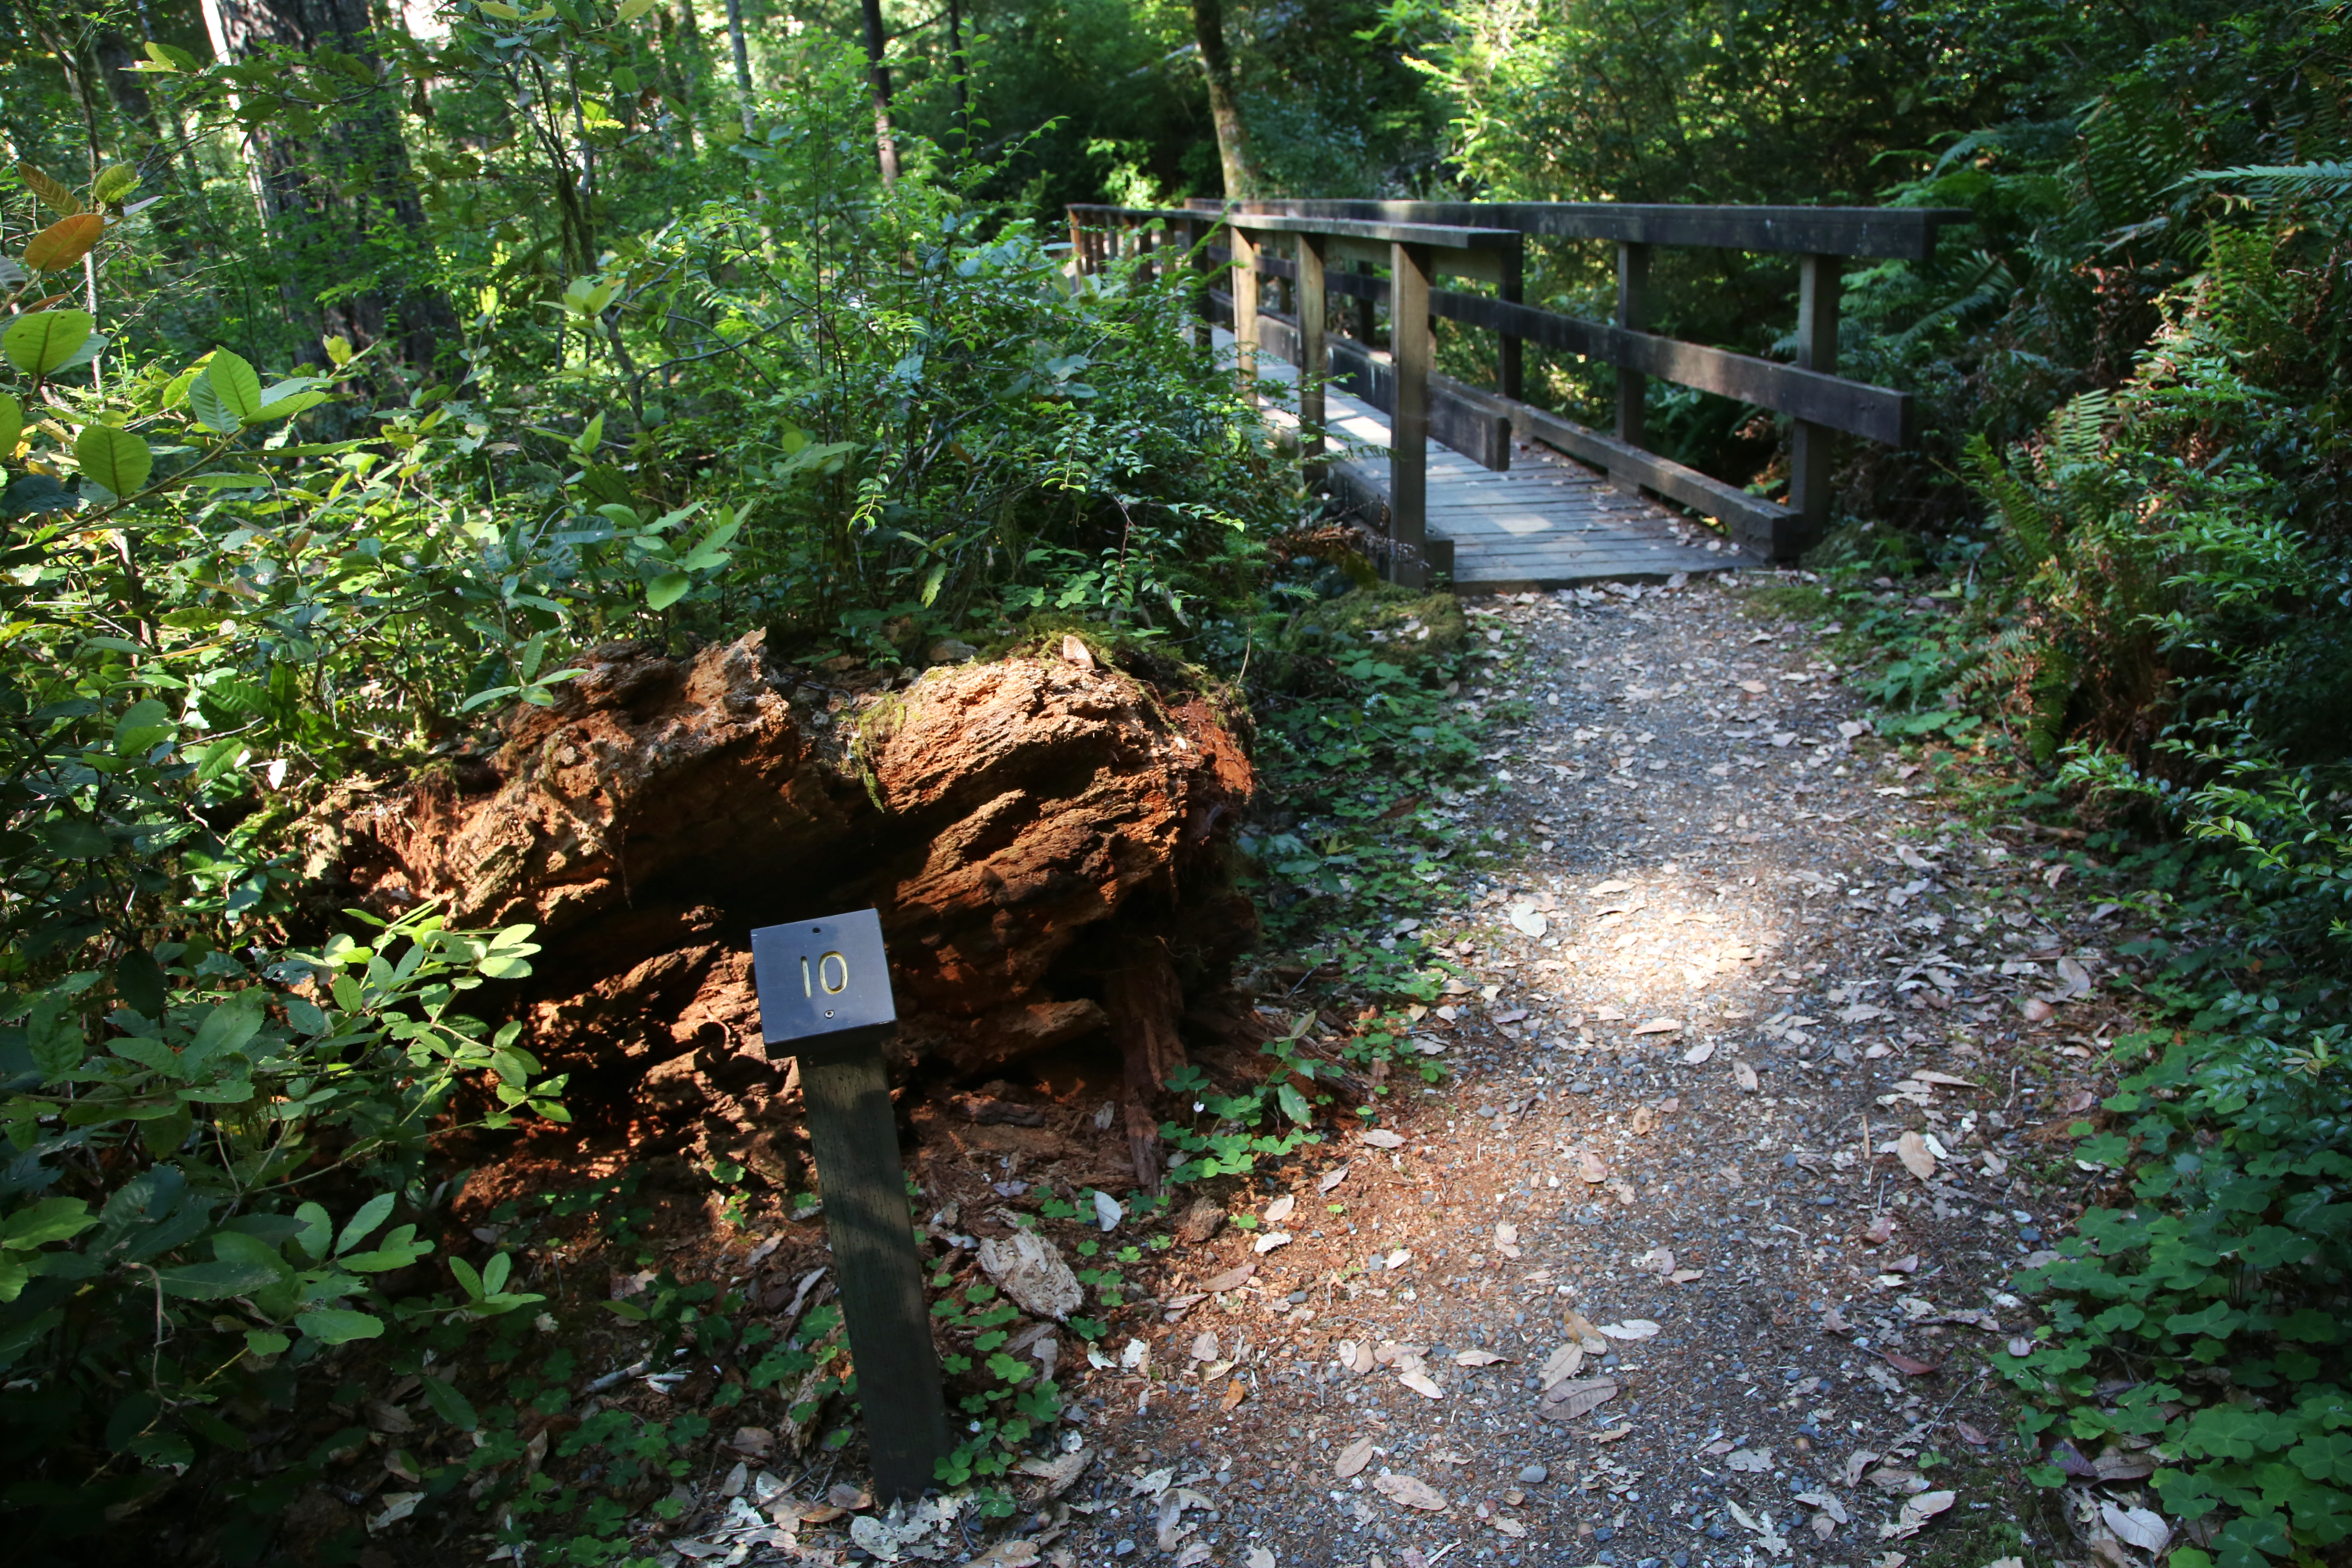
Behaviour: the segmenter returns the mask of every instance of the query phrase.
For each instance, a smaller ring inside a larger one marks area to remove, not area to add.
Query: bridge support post
[[[1796,363],[1800,368],[1827,374],[1835,373],[1841,282],[1839,258],[1809,253],[1801,258]],[[1801,538],[1788,552],[1790,558],[1820,539],[1828,523],[1832,432],[1824,426],[1801,419],[1793,421],[1790,505],[1801,517]]]
[[[1433,255],[1427,246],[1391,243],[1391,352],[1396,384],[1391,421],[1390,504],[1391,542],[1400,548],[1391,556],[1391,581],[1415,588],[1427,586],[1426,531],[1427,444],[1430,421],[1428,384],[1433,355],[1429,310]]]
[[[1523,338],[1507,333],[1499,335],[1497,385],[1502,397],[1523,402]],[[1524,303],[1524,240],[1502,255],[1499,296],[1505,302]]]
[[[1646,331],[1650,246],[1622,242],[1618,245],[1616,324],[1630,331]],[[1615,430],[1618,439],[1633,447],[1646,448],[1645,411],[1646,375],[1619,366]]]
[[[1298,336],[1299,384],[1298,404],[1303,454],[1311,475],[1318,473],[1325,443],[1320,428],[1326,417],[1325,382],[1328,368],[1325,342],[1326,294],[1325,237],[1301,234],[1297,242],[1296,304]]]
[[[1236,350],[1236,374],[1245,388],[1254,390],[1258,353],[1258,243],[1238,226],[1227,226],[1231,254],[1231,290],[1233,301],[1233,329]]]

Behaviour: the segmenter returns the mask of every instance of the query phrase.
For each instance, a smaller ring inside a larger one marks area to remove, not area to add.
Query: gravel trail
[[[1445,1562],[1707,1568],[1769,1563],[1982,1562],[2017,1546],[2021,1507],[2007,1406],[1989,1364],[2032,1326],[2007,1279],[2079,1205],[2073,1172],[2037,1136],[2088,1106],[2113,1011],[2099,996],[2117,914],[2074,900],[2068,858],[2043,838],[1965,827],[1861,721],[1862,705],[1809,629],[1757,612],[1769,584],[1709,582],[1475,601],[1490,658],[1462,702],[1526,701],[1533,713],[1486,757],[1492,779],[1450,803],[1461,831],[1428,910],[1389,938],[1448,958],[1464,975],[1415,1035],[1450,1070],[1437,1088],[1399,1087],[1384,1131],[1344,1139],[1261,1180],[1252,1217],[1171,1254],[1150,1312],[1129,1316],[1078,1381],[1086,1445],[1107,1458],[1029,1526],[1045,1561],[1418,1567]]]

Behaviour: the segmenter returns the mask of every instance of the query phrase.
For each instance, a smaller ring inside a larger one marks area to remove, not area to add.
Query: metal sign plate
[[[758,929],[750,933],[763,1042],[798,1056],[887,1034],[897,1023],[887,956],[877,911],[871,910]]]

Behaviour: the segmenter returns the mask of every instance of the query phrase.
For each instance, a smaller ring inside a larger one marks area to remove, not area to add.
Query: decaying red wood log
[[[757,634],[681,659],[637,644],[597,648],[552,709],[520,707],[507,719],[503,745],[394,783],[352,785],[309,820],[310,868],[323,898],[389,910],[433,898],[463,927],[535,922],[545,950],[519,1005],[542,1061],[574,1074],[574,1095],[619,1094],[656,1121],[698,1098],[709,1150],[762,1165],[774,1158],[785,1079],[760,1047],[746,942],[752,927],[873,904],[881,911],[901,1014],[901,1066],[958,1079],[993,1071],[1020,1057],[1108,1029],[1127,1057],[1129,1139],[1140,1179],[1157,1179],[1152,1100],[1185,1054],[1176,1024],[1190,1002],[1217,986],[1255,921],[1225,875],[1226,836],[1254,788],[1244,737],[1213,689],[1181,667],[1129,655],[1122,668],[1081,648],[933,669],[905,688],[856,690],[823,673],[779,661]]]

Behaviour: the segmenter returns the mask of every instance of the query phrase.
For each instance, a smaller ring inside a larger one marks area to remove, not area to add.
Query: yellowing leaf
[[[61,219],[34,237],[26,246],[22,257],[23,266],[34,272],[58,271],[79,263],[102,235],[105,222],[99,215],[84,213]]]

